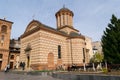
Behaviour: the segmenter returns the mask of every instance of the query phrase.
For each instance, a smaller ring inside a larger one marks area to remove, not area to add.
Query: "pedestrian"
[[[20,69],[23,69],[23,62],[20,62]]]
[[[7,65],[4,70],[6,73],[7,71]]]
[[[10,68],[10,67],[9,63],[5,68],[5,72],[8,72]]]
[[[22,63],[23,71],[25,68],[25,62]]]

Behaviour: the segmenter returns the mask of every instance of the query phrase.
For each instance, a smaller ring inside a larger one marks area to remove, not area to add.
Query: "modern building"
[[[86,44],[88,40],[92,40],[90,39],[85,39],[87,38],[80,33],[79,34],[79,30],[75,29],[75,28],[73,25],[73,19],[74,13],[70,10],[67,8],[63,7],[55,14],[57,23],[57,28],[55,29],[51,27],[44,24],[37,20],[32,20],[28,25],[26,28],[25,32],[21,35],[21,49],[20,58],[20,62],[25,62],[26,66],[25,64],[26,69],[41,70],[53,70],[60,67],[60,66],[64,66],[66,68],[71,65],[76,64],[77,66],[81,66],[85,61],[85,63],[89,63],[89,55],[91,54],[91,50],[93,49],[87,47]]]
[[[94,41],[96,42],[92,42],[93,53],[96,54],[94,53],[98,53],[102,54],[103,53],[102,50],[102,46],[100,41]]]
[[[6,19],[0,19],[0,70],[2,70],[7,66],[9,58],[8,59],[9,55],[9,50],[10,40],[11,30],[13,22],[5,20]]]
[[[93,56],[92,41],[92,39],[90,37],[86,36],[85,35],[86,48],[87,59],[88,57],[87,61],[88,60],[87,62],[91,61],[90,60]]]

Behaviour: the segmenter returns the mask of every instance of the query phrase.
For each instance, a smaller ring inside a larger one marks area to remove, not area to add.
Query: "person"
[[[23,71],[25,68],[25,62],[22,63]]]
[[[6,73],[7,71],[7,65],[4,70]]]
[[[10,68],[10,67],[9,63],[5,68],[5,72],[8,72]]]
[[[23,62],[20,62],[20,69],[23,69]]]

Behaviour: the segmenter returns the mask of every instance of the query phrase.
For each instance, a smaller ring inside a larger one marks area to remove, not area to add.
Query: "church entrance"
[[[48,68],[49,70],[53,70],[54,68],[54,54],[53,53],[49,53],[48,56]]]
[[[29,42],[25,50],[26,56],[26,64],[25,62],[26,68],[28,68],[29,70],[30,66],[30,56],[32,48],[31,47],[30,43]]]
[[[30,64],[30,56],[27,56],[27,68],[29,68]]]

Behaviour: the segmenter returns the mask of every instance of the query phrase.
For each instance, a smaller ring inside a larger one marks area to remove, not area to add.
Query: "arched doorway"
[[[26,68],[30,68],[30,56],[32,48],[31,47],[30,43],[29,42],[25,50],[26,58]]]
[[[54,54],[53,53],[49,53],[48,56],[48,68],[49,70],[53,70],[54,68]]]
[[[31,53],[27,54],[27,63],[26,61],[27,65],[27,68],[31,67],[30,66],[30,55],[29,54]]]

